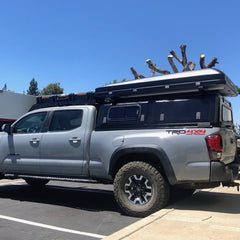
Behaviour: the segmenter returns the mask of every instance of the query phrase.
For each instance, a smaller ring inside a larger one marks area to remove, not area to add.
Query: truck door
[[[13,125],[13,134],[4,134],[1,139],[1,149],[4,154],[2,165],[3,170],[6,172],[11,173],[34,174],[39,173],[39,161],[40,153],[39,148],[41,140],[42,135],[41,131],[48,112],[38,112],[26,116],[21,119]]]
[[[74,109],[70,108],[66,110],[57,110],[52,113],[51,121],[50,122],[48,131],[45,133],[43,133],[41,144],[40,155],[40,166],[42,174],[46,175],[47,174],[57,176],[79,176],[82,174],[82,170],[84,158],[85,129],[87,114],[87,109],[79,109],[81,108]]]

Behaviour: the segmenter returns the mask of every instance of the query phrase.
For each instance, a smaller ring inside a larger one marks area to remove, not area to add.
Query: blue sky
[[[161,68],[171,70],[167,57],[171,48],[180,56],[179,44],[187,44],[187,58],[196,63],[196,69],[199,69],[199,58],[201,54],[205,54],[207,63],[214,57],[218,58],[219,64],[215,67],[224,71],[232,80],[236,84],[240,86],[239,60],[240,52],[240,0],[214,0],[188,1],[170,0],[166,1],[156,0],[124,0],[118,1],[103,0],[0,0],[0,89],[6,83],[9,90],[22,93],[28,89],[30,80],[34,77],[40,90],[50,83],[60,82],[66,93],[92,91],[97,87],[102,86],[116,79],[120,82],[124,77],[128,80],[134,79],[129,68],[133,66],[139,73],[149,77],[151,73],[144,61],[149,58]],[[239,103],[240,97],[230,99],[233,104],[235,122],[240,123],[240,114]]]

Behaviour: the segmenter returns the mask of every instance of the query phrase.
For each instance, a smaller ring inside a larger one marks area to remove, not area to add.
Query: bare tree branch
[[[172,54],[174,58],[176,58],[182,65],[182,61],[176,54],[172,49],[170,52],[171,56]]]
[[[171,55],[168,55],[168,61],[174,73],[175,73],[179,72],[173,60],[174,57],[183,67],[183,72],[186,71],[191,71],[195,69],[196,65],[196,64],[190,61],[188,62],[186,54],[186,48],[187,46],[183,44],[182,44],[179,46],[181,50],[182,59],[179,58],[176,53],[172,50],[170,52]],[[151,62],[151,60],[147,58],[146,62],[151,70],[152,76],[155,76],[156,71],[157,72],[163,74],[169,74],[171,73],[167,70],[156,67],[156,64]],[[205,56],[203,53],[200,57],[200,68],[202,69],[214,67],[218,62],[216,56],[215,58],[214,56],[208,65],[205,65]],[[136,72],[136,70],[132,67],[131,66],[131,70],[135,78],[136,79],[141,78],[145,78],[144,76]]]
[[[136,72],[136,71],[132,66],[130,69],[132,72],[135,78],[135,79],[139,79],[140,78],[141,79],[146,77]]]
[[[218,64],[217,59],[218,58],[214,57],[213,58],[211,61],[207,66],[207,68],[210,68],[215,66],[215,64]]]
[[[218,64],[217,58],[215,57],[213,57],[213,58],[207,66],[205,64],[205,56],[203,53],[200,57],[200,65],[201,69],[207,68],[211,68],[212,67],[216,65],[214,64]]]
[[[200,57],[200,65],[201,69],[202,69],[206,68],[205,61],[205,56],[203,53]]]
[[[176,66],[173,61],[173,55],[168,55],[168,59],[169,63],[171,66],[175,74],[176,72],[177,74],[178,70]]]
[[[190,67],[190,69],[191,71],[195,69],[196,64],[194,63],[192,63]]]
[[[147,59],[146,62],[151,70],[155,70],[153,71],[163,74],[170,74],[170,72],[168,70],[162,69],[156,67],[156,64],[153,64],[150,59]]]
[[[151,68],[152,77],[153,76],[155,76],[155,72],[154,68]],[[153,64],[154,67],[156,67],[156,64]]]
[[[185,71],[189,71],[190,70],[189,66],[193,64],[190,60],[188,63],[186,63],[182,71],[184,72]]]
[[[187,71],[192,70],[195,68],[195,64],[191,62],[188,63],[187,61],[186,52],[186,45],[183,44],[181,45],[180,46],[181,51],[182,59],[179,58],[176,53],[172,50],[170,52],[173,57],[177,59],[180,64],[182,64],[183,68],[182,72],[183,71]],[[169,62],[172,67],[171,61],[169,58],[170,61]],[[190,67],[191,65],[191,69]]]
[[[182,45],[184,44],[180,45],[181,52],[182,56],[182,64],[184,67],[184,69],[187,63],[186,50],[186,45]]]

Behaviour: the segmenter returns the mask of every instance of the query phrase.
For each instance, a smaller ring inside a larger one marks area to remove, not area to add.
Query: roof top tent
[[[103,87],[96,88],[95,94],[95,98],[97,102],[112,102],[131,101],[131,99],[142,99],[154,97],[155,98],[163,98],[167,95],[175,95],[203,93],[215,93],[219,94],[223,96],[237,96],[237,91],[236,87],[230,79],[221,71],[214,69],[201,69],[203,70],[198,70],[165,75],[146,78],[124,82],[115,84],[107,85]]]

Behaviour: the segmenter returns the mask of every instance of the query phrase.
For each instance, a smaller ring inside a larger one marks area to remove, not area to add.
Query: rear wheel
[[[144,217],[160,209],[165,206],[168,201],[169,197],[169,186],[159,171],[153,166],[149,164],[144,162],[137,161],[128,163],[121,168],[118,172],[115,177],[114,184],[114,195],[117,202],[123,211],[128,215],[139,217]]]
[[[30,186],[37,187],[41,187],[45,185],[50,181],[46,179],[39,179],[31,178],[27,178],[25,179],[24,179],[26,183],[30,185]]]

